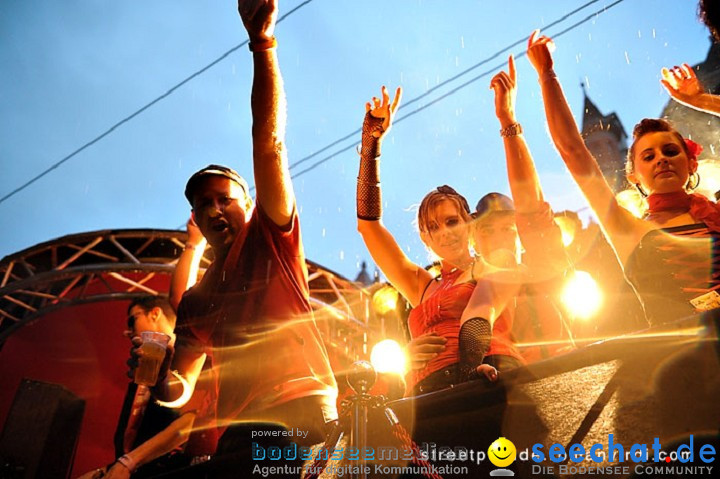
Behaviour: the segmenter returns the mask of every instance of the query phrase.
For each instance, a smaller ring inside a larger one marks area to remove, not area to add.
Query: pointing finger
[[[396,111],[402,96],[402,88],[400,87],[399,86],[396,90],[395,96],[392,103],[390,108],[392,113]]]
[[[540,31],[539,29],[535,29],[531,34],[528,41],[528,49],[533,45]]]

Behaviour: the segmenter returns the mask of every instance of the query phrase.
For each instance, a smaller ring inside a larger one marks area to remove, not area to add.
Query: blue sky
[[[232,1],[163,0],[114,2],[97,0],[3,0],[0,11],[0,197],[15,189],[247,38]],[[360,127],[366,102],[383,85],[404,87],[407,102],[585,3],[578,0],[535,1],[527,0],[312,0],[278,25],[279,55],[288,97],[288,151],[291,165]],[[250,107],[251,57],[245,46],[21,192],[0,204],[0,257],[66,234],[109,228],[178,228],[190,213],[181,191],[191,173],[210,162],[231,165],[251,180]],[[660,67],[703,61],[710,45],[706,28],[696,19],[696,0],[625,0],[557,39],[556,68],[575,115],[580,116],[582,104],[581,80],[587,83],[590,97],[604,113],[616,111],[628,131],[641,117],[658,115],[668,98],[659,83]],[[508,191],[504,160],[488,75],[394,126],[383,148],[382,176],[386,224],[412,259],[424,264],[428,258],[414,228],[415,206],[426,192],[439,184],[451,184],[474,204],[486,191]],[[369,255],[356,231],[354,202],[358,157],[351,148],[294,180],[307,257],[351,278]],[[526,58],[518,59],[518,116],[536,160],[547,197],[556,210],[585,208],[584,202],[549,142],[536,77]],[[509,53],[524,51],[520,45],[399,112],[400,117],[503,62]],[[546,32],[551,35],[614,2],[600,0]],[[360,139],[345,141],[297,167],[295,172]],[[299,0],[280,0],[281,14],[303,3]]]

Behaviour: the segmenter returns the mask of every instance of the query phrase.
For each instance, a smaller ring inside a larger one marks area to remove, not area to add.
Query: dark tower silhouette
[[[618,116],[613,112],[607,115],[603,115],[598,108],[589,98],[583,84],[584,100],[582,130],[582,135],[586,145],[598,162],[603,174],[615,194],[629,187],[625,178],[625,161],[627,150],[627,134]]]

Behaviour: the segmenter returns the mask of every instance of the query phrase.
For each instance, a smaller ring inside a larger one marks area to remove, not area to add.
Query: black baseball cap
[[[477,204],[473,216],[476,218],[480,218],[495,213],[515,213],[514,203],[511,198],[503,194],[495,192],[487,194],[480,199]]]
[[[192,175],[187,182],[184,194],[185,196],[192,206],[192,199],[196,189],[203,178],[211,175],[225,177],[239,184],[246,194],[249,195],[249,186],[245,179],[239,175],[236,171],[231,168],[220,165],[212,164],[203,168]]]

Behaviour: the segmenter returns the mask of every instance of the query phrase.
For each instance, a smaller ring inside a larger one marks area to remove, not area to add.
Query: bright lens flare
[[[636,189],[628,189],[620,192],[616,195],[616,199],[621,207],[629,211],[634,216],[638,218],[642,218],[647,210],[647,202]]]
[[[396,341],[389,339],[378,342],[372,349],[371,354],[371,364],[378,373],[392,373],[402,375],[406,374],[407,361],[405,353],[399,344]]]
[[[581,319],[588,319],[594,315],[601,305],[603,297],[600,289],[596,282],[589,273],[582,271],[575,271],[575,273],[570,277],[565,286],[562,293],[562,301],[567,309],[573,317]]]
[[[395,310],[398,302],[398,292],[391,285],[385,285],[376,291],[373,295],[372,299],[373,307],[376,313],[382,315]]]
[[[558,216],[554,218],[555,223],[560,227],[563,245],[567,247],[572,243],[575,237],[576,231],[576,226],[573,221],[568,218]]]
[[[170,408],[179,408],[183,406],[191,399],[193,391],[189,384],[180,374],[175,371],[169,371],[180,383],[182,385],[183,391],[180,397],[173,401],[167,402],[159,400],[155,400],[157,404],[163,407]]]

